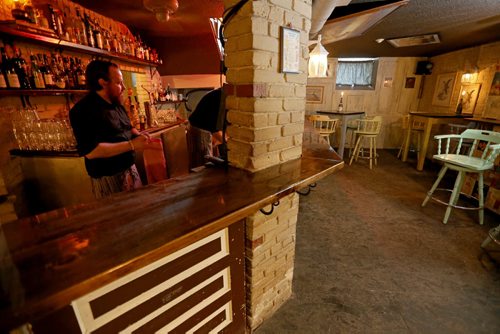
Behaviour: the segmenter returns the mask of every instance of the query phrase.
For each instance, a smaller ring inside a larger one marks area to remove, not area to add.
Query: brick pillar
[[[299,195],[294,193],[280,199],[280,203],[269,216],[262,214],[260,211],[246,218],[246,264],[247,286],[247,325],[252,330],[256,328],[272,315],[291,295],[295,253],[296,225],[299,206]]]
[[[228,83],[226,106],[228,112],[229,128],[228,157],[231,165],[254,172],[301,157],[302,151],[302,136],[304,128],[305,106],[305,89],[307,81],[308,35],[310,26],[312,0],[249,0],[226,27],[225,63],[228,69],[226,78]],[[293,194],[280,199],[280,204],[269,217],[258,212],[246,218],[246,230],[247,318],[250,332],[276,311],[291,295],[295,246],[295,230],[298,211],[298,195]],[[280,73],[280,46],[282,25],[300,31],[300,73]],[[224,0],[226,10],[240,1]]]

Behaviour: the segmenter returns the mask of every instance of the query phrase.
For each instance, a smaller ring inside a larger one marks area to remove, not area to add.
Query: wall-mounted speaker
[[[432,63],[429,61],[421,61],[417,62],[417,65],[415,73],[417,75],[428,75],[432,73],[433,63]]]

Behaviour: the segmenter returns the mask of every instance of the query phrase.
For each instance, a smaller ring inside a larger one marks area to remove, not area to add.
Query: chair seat
[[[493,162],[488,162],[483,159],[476,157],[472,157],[463,155],[455,154],[441,154],[432,156],[434,159],[449,164],[458,166],[469,169],[472,171],[481,171],[488,170],[493,168]]]

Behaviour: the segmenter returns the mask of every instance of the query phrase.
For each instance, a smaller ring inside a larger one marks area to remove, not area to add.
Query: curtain
[[[336,84],[343,85],[353,85],[368,86],[372,84],[372,77],[374,61],[364,61],[362,62],[338,62]]]

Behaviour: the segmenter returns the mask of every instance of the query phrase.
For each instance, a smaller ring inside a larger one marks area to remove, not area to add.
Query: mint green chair
[[[447,224],[452,208],[456,208],[474,210],[479,210],[479,222],[482,226],[484,218],[483,172],[493,168],[495,160],[500,151],[500,133],[491,131],[468,129],[461,134],[439,135],[434,138],[438,140],[438,152],[432,159],[443,162],[443,166],[440,171],[437,179],[428,193],[422,204],[422,208],[432,199],[447,206],[446,212],[443,220],[443,224]],[[466,173],[478,173],[478,196],[479,206],[474,208],[457,206],[457,203]],[[453,190],[447,189],[436,189],[448,169],[457,171],[458,173]],[[451,191],[451,195],[448,203],[442,201],[432,196],[435,190],[444,190]],[[469,150],[463,150],[463,144],[473,142]],[[441,152],[444,145],[444,153]]]

